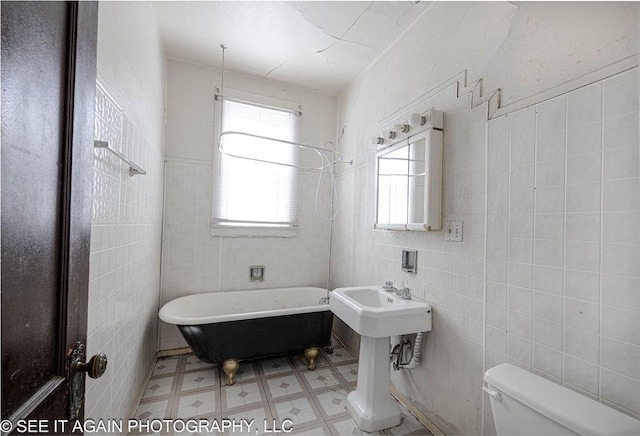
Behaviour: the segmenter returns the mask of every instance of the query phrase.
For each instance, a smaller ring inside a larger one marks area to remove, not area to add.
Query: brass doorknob
[[[101,377],[106,370],[108,362],[107,356],[103,353],[98,353],[91,358],[88,363],[82,363],[77,360],[74,364],[74,371],[79,372],[86,372],[88,376],[95,379]]]

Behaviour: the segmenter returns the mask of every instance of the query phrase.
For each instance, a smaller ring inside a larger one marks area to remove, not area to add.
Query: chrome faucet
[[[393,291],[399,296],[403,299],[411,299],[411,293],[410,289],[406,287],[401,290],[393,286],[393,282],[391,281],[386,281],[384,285],[381,287],[387,292],[391,292]]]
[[[397,294],[398,290],[398,289],[393,286],[393,282],[391,281],[386,281],[384,285],[382,286],[383,290],[384,290],[387,292],[395,291]]]

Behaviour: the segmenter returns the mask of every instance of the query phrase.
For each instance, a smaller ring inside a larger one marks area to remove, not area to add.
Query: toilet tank
[[[488,370],[485,374],[484,379],[487,385],[484,390],[489,393],[496,429],[498,435],[554,435],[609,435],[614,436],[621,435],[640,436],[640,421],[584,396],[510,364],[502,364]]]

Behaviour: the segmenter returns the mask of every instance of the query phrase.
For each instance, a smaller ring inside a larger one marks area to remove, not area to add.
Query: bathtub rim
[[[265,292],[283,289],[293,289],[322,291],[322,297],[326,296],[327,289],[318,287],[301,287],[272,288],[249,290],[223,291],[200,293],[196,293],[176,298],[168,302],[162,306],[158,314],[159,318],[166,323],[175,325],[192,326],[218,323],[289,315],[329,311],[329,304],[315,304],[317,305],[280,309],[275,309],[219,315],[214,315],[199,317],[192,317],[182,316],[171,313],[171,309],[181,303],[188,299],[190,300],[204,298],[207,296],[234,293],[242,293]]]

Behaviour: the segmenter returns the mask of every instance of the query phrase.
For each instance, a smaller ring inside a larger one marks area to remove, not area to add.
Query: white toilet
[[[640,421],[607,406],[510,364],[502,364],[488,370],[485,374],[484,379],[487,385],[482,389],[490,395],[492,411],[498,436],[528,435],[532,436],[581,435],[623,435],[636,436],[640,435]]]

